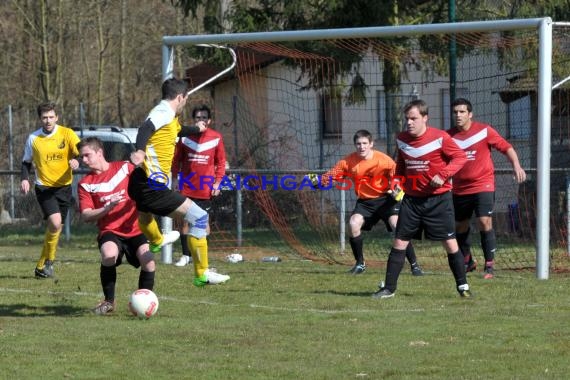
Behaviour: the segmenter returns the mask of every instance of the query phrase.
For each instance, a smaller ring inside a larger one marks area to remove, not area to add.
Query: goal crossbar
[[[550,17],[540,18],[432,24],[331,29],[224,34],[203,35],[163,36],[163,60],[162,64],[163,78],[169,78],[172,74],[174,49],[175,45],[187,45],[210,44],[230,45],[234,43],[255,42],[275,42],[309,40],[323,40],[341,38],[387,37],[442,33],[449,34],[475,32],[527,30],[535,29],[538,34],[539,46],[538,69],[538,84],[537,93],[538,97],[537,174],[537,196],[536,235],[537,239],[536,252],[536,274],[538,279],[547,279],[549,275],[550,228],[549,224],[550,202],[550,149],[552,73],[552,47],[553,23]]]

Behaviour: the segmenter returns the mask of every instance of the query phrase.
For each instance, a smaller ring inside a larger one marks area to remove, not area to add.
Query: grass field
[[[161,302],[156,317],[147,321],[135,319],[126,312],[128,296],[137,284],[138,271],[125,264],[118,268],[118,310],[111,316],[98,317],[88,312],[102,296],[99,281],[99,260],[93,237],[73,240],[60,248],[55,269],[59,281],[33,279],[33,270],[42,239],[10,236],[0,248],[0,379],[360,379],[508,379],[567,378],[567,359],[570,354],[570,300],[567,275],[552,275],[548,281],[538,281],[532,272],[498,271],[495,280],[483,281],[480,274],[470,274],[470,282],[477,298],[461,299],[457,296],[452,277],[446,270],[419,278],[411,277],[407,266],[401,277],[396,298],[379,301],[370,297],[385,274],[381,268],[371,268],[361,276],[348,276],[345,266],[316,263],[285,256],[281,263],[265,263],[252,259],[236,264],[226,263],[219,254],[211,260],[211,265],[233,277],[227,284],[202,288],[191,287],[191,269],[158,264],[155,290]]]

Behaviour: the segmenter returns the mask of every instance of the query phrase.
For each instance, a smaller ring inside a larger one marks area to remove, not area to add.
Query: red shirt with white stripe
[[[472,120],[470,128],[466,131],[461,131],[456,127],[447,131],[460,148],[464,150],[467,156],[468,162],[453,177],[453,193],[457,195],[464,195],[482,192],[490,192],[495,190],[494,166],[491,154],[491,148],[494,148],[504,154],[513,146],[501,136],[489,125]]]
[[[134,165],[126,161],[119,162],[109,162],[109,169],[104,172],[97,174],[92,172],[83,177],[79,182],[78,187],[78,194],[80,211],[87,209],[98,209],[103,207],[110,202],[111,196],[116,195],[122,196],[120,202],[105,215],[96,221],[99,229],[99,236],[106,232],[112,232],[120,236],[127,237],[132,237],[142,233],[138,225],[138,215],[134,201],[129,198],[127,191],[130,173],[134,170]]]
[[[445,131],[428,126],[424,134],[418,137],[413,136],[406,132],[400,133],[397,138],[398,156],[395,176],[402,178],[401,186],[408,195],[412,196],[423,197],[441,194],[451,190],[452,186],[450,179],[465,163],[467,159],[465,154]],[[446,182],[439,188],[433,187],[429,184],[431,180],[436,174]]]
[[[187,137],[183,137],[177,142],[172,164],[172,174],[173,178],[178,178],[179,173],[183,177],[181,193],[187,197],[198,199],[210,199],[213,185],[214,182],[220,182],[225,175],[226,165],[226,155],[222,135],[213,129],[207,128],[204,132]]]

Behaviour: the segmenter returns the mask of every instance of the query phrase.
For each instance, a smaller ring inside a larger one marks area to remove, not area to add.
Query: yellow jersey
[[[146,156],[142,166],[147,176],[157,182],[165,182],[167,177],[169,183],[171,176],[171,168],[178,134],[181,130],[181,126],[178,118],[166,100],[162,100],[159,104],[152,109],[147,118],[151,120],[156,129],[149,139],[145,149]]]
[[[27,139],[24,149],[23,161],[29,163],[33,163],[36,171],[35,184],[50,187],[63,187],[71,184],[73,178],[71,169],[69,165],[69,160],[78,156],[77,144],[80,140],[73,130],[60,125],[56,125],[50,134],[46,134],[41,128],[30,134]]]

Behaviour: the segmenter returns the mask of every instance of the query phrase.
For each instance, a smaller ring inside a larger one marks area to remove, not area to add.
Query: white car
[[[81,138],[93,136],[97,137],[103,142],[105,154],[107,161],[120,161],[129,160],[131,152],[135,149],[134,147],[138,130],[137,128],[121,128],[117,126],[107,126],[87,126],[82,129],[75,129],[75,133]]]

